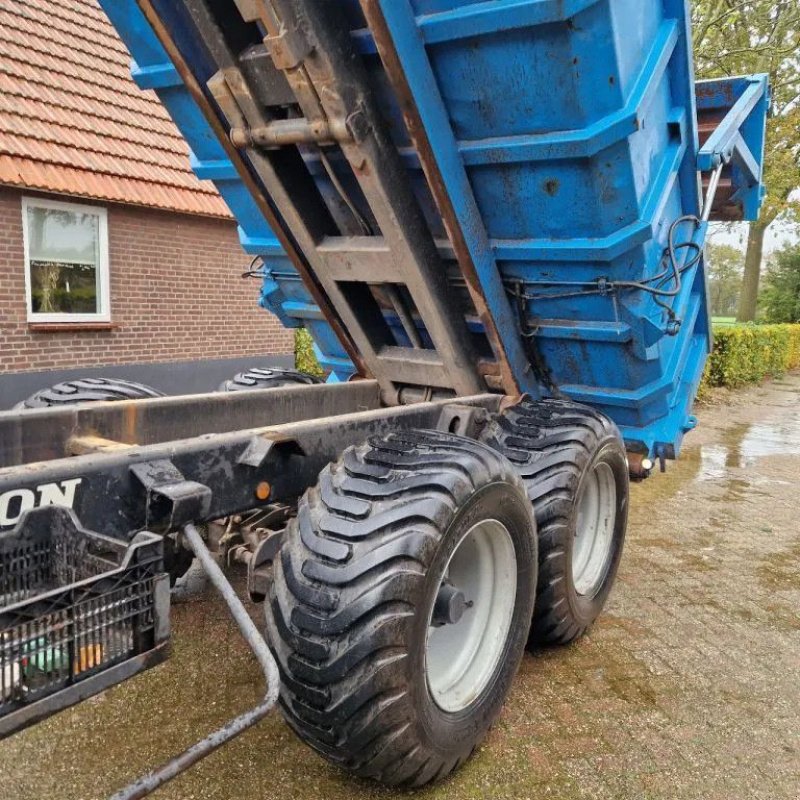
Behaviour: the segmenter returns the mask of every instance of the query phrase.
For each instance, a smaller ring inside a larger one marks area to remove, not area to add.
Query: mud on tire
[[[358,774],[391,785],[419,786],[449,774],[468,758],[498,714],[524,651],[535,596],[536,546],[533,517],[521,481],[507,460],[484,445],[461,437],[433,431],[397,432],[345,451],[341,459],[323,470],[318,483],[300,501],[297,519],[290,523],[278,558],[266,607],[268,639],[282,674],[280,703],[286,720],[298,735],[326,758]],[[513,543],[516,589],[511,591],[509,622],[481,690],[457,712],[446,711],[437,704],[430,688],[426,650],[432,610],[451,556],[481,519],[500,520]]]
[[[483,432],[481,440],[503,454],[513,463],[524,482],[535,512],[539,542],[539,577],[536,604],[531,632],[531,644],[566,644],[581,636],[600,614],[613,585],[621,556],[627,522],[629,481],[626,453],[618,429],[608,417],[590,407],[564,400],[525,400],[496,416]],[[583,499],[600,472],[609,484],[608,493],[613,495],[605,520],[608,549],[604,560],[598,560],[591,580],[583,580],[584,573],[575,574],[572,563],[577,563],[576,535],[581,527],[582,508],[589,504],[589,512],[602,516],[603,508],[598,505],[594,508]]]

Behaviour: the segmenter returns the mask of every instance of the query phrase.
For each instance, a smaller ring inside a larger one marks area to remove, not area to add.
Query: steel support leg
[[[238,596],[209,551],[196,527],[190,523],[183,527],[183,532],[192,550],[227,604],[243,636],[256,657],[264,675],[267,689],[264,698],[259,704],[173,758],[156,770],[139,779],[113,795],[112,800],[135,800],[146,796],[187,770],[199,761],[261,720],[274,706],[278,697],[280,680],[277,666],[264,640]]]

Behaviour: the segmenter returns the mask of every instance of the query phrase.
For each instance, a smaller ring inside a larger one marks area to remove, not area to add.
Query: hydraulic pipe
[[[720,163],[715,169],[710,178],[701,216],[701,220],[704,224],[709,221],[712,210],[715,197],[720,181],[722,175],[722,171],[725,165],[724,163]]]

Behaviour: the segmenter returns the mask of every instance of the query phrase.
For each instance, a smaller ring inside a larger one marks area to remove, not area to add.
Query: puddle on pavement
[[[739,475],[733,471],[751,466],[759,459],[800,454],[800,412],[795,412],[790,418],[775,422],[735,424],[721,434],[721,441],[695,446],[689,445],[684,448],[678,460],[669,464],[666,474],[658,474],[645,484],[648,502],[677,495],[692,482],[726,482],[726,491],[722,497],[712,499],[723,501],[737,501],[758,490],[755,486],[789,482],[763,476]]]
[[[760,459],[800,454],[800,412],[794,412],[787,418],[772,422],[744,423],[734,424],[722,431],[714,443],[686,446],[677,461],[669,464],[667,472],[632,488],[631,529],[642,531],[637,540],[639,545],[669,552],[685,567],[695,572],[711,572],[718,568],[711,555],[735,514],[731,507],[756,495],[768,496],[777,484],[791,485],[789,481],[763,474],[759,470],[747,469]],[[702,495],[704,502],[713,503],[700,526],[694,529],[690,548],[684,538],[656,533],[650,529],[649,514],[653,504],[670,498],[693,497]],[[760,574],[763,583],[772,582],[773,588],[784,587],[799,580],[782,564],[766,563]],[[760,529],[766,533],[771,531],[768,525]],[[715,484],[715,491],[710,491],[708,484]],[[696,548],[705,546],[702,553]]]
[[[703,445],[700,449],[700,469],[698,477],[701,480],[716,480],[727,476],[731,468],[744,468],[753,464],[757,459],[789,455],[800,453],[800,413],[796,413],[789,418],[780,422],[758,423],[732,426],[723,437],[722,443]]]
[[[703,445],[700,449],[700,468],[698,476],[698,480],[707,481],[721,479],[727,476],[728,469],[729,465],[730,453],[729,449],[725,445],[716,444]]]
[[[784,423],[780,424],[757,423],[752,425],[743,439],[740,446],[742,459],[747,463],[752,463],[753,459],[777,455],[786,455],[800,452],[800,414],[796,414]]]

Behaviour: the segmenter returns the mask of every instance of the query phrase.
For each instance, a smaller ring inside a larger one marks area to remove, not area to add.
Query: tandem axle
[[[262,718],[274,704],[280,686],[313,705],[319,689],[282,654],[286,637],[311,636],[304,646],[315,662],[361,636],[359,651],[381,650],[381,629],[342,628],[338,620],[370,614],[374,604],[414,603],[430,625],[400,637],[416,652],[427,652],[430,713],[443,714],[443,724],[481,695],[496,714],[506,693],[490,689],[497,675],[513,675],[530,626],[537,574],[534,486],[553,486],[567,501],[560,526],[580,544],[569,581],[593,597],[577,615],[554,624],[546,607],[535,622],[542,637],[565,641],[580,634],[600,610],[613,580],[624,534],[628,471],[621,439],[610,421],[588,408],[564,401],[534,401],[491,394],[383,408],[376,381],[343,384],[294,386],[229,395],[152,399],[0,413],[2,456],[0,491],[7,525],[0,533],[0,565],[6,574],[37,541],[60,554],[63,542],[86,543],[80,559],[54,569],[50,579],[10,594],[8,579],[0,580],[4,689],[0,703],[0,734],[7,735],[163,660],[169,636],[164,570],[176,569],[182,547],[195,556],[223,596],[264,671],[268,690],[261,704],[115,796],[120,799],[144,796]],[[269,649],[208,548],[217,549],[223,561],[247,564],[249,596],[267,608]],[[137,598],[133,628],[122,630],[108,612],[112,590]],[[147,568],[133,575],[129,552],[144,537],[170,545],[148,553]],[[407,585],[405,563],[425,565],[423,586]],[[241,514],[255,522],[232,530],[213,521]],[[311,730],[303,714],[291,724],[316,747]],[[473,748],[475,732],[455,736],[454,748]],[[571,473],[590,452],[580,489]],[[359,747],[344,756],[361,775],[371,771],[358,766]],[[90,576],[80,570],[91,553],[101,560]],[[92,602],[94,624],[86,628],[80,608]],[[452,653],[466,652],[463,668],[453,669]],[[416,742],[422,751],[439,752],[436,742]],[[583,533],[568,533],[580,514]],[[277,420],[272,426],[253,426],[257,419]],[[420,699],[409,701],[409,714],[420,708]],[[395,599],[379,599],[395,584]],[[376,777],[389,781],[385,766]]]

